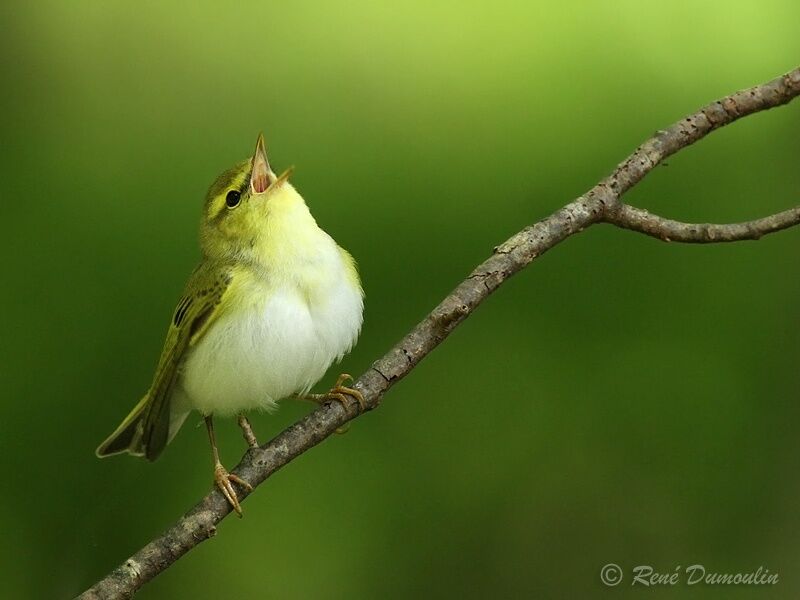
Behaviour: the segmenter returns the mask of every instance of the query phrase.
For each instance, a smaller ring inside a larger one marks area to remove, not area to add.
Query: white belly
[[[245,300],[218,318],[190,351],[183,366],[179,383],[188,398],[190,406],[205,414],[232,415],[251,409],[274,409],[277,401],[294,393],[305,393],[323,376],[332,362],[341,358],[354,344],[361,326],[363,305],[360,290],[342,278],[337,278],[336,282],[324,286],[311,302],[295,283],[286,282],[276,286],[258,283]]]

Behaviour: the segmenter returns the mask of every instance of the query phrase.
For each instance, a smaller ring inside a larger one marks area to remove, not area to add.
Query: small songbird
[[[213,416],[237,416],[249,445],[258,446],[244,412],[254,409],[274,409],[278,400],[294,395],[318,401],[335,400],[344,403],[355,401],[364,409],[364,399],[358,391],[342,385],[349,376],[343,374],[328,394],[307,394],[334,361],[341,359],[354,345],[362,326],[363,292],[354,259],[317,225],[301,195],[288,181],[291,168],[278,177],[271,169],[260,134],[253,157],[222,173],[209,189],[203,211],[200,234],[202,258],[189,279],[171,321],[158,365],[149,391],[113,433],[96,449],[99,458],[125,452],[155,460],[175,435],[193,408],[204,416],[213,453],[215,482],[235,511],[241,516],[241,506],[232,482],[252,490],[250,484],[225,469],[220,462],[213,429]]]

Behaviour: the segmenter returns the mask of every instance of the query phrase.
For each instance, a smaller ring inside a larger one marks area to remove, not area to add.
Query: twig
[[[506,280],[563,240],[598,222],[604,222],[666,240],[705,243],[753,239],[800,223],[800,206],[756,221],[729,225],[689,224],[668,220],[621,203],[620,197],[665,158],[699,140],[712,131],[750,114],[787,103],[800,94],[800,72],[798,68],[775,80],[731,95],[709,105],[650,138],[608,176],[586,193],[548,217],[522,230],[501,245],[403,339],[355,382],[353,386],[363,393],[368,411],[376,408],[389,388],[407,374],[484,300]],[[218,490],[214,489],[173,525],[80,596],[83,600],[129,598],[144,584],[156,576],[197,545],[215,534],[217,524],[230,513],[230,507]],[[339,402],[330,402],[295,423],[265,445],[248,450],[234,471],[255,487],[297,456],[318,444],[358,414],[356,405],[345,409]],[[240,499],[250,494],[241,489]]]
[[[705,223],[701,224],[685,223],[668,219],[652,214],[645,210],[628,205],[620,205],[606,211],[603,221],[619,227],[639,232],[668,242],[672,241],[688,243],[706,243],[731,242],[745,240],[758,240],[764,235],[792,227],[800,222],[800,206],[766,217],[746,222],[722,225]]]

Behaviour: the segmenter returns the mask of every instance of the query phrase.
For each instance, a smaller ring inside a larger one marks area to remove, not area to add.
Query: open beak
[[[277,177],[272,185],[277,186],[284,182],[288,180],[294,170],[294,166],[290,166],[289,168],[285,170],[282,174]]]
[[[274,173],[271,169],[266,155],[263,134],[259,134],[255,151],[252,160],[252,165],[250,183],[251,189],[254,194],[259,194],[264,193],[271,184],[277,179]]]

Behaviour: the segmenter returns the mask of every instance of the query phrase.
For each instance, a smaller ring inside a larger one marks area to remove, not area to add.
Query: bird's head
[[[204,254],[210,258],[246,258],[262,246],[271,222],[281,221],[283,217],[299,210],[307,212],[303,199],[288,181],[292,169],[287,170],[278,177],[271,168],[265,150],[263,135],[259,135],[253,157],[242,162],[222,173],[211,186],[207,194],[201,225],[201,244]]]

